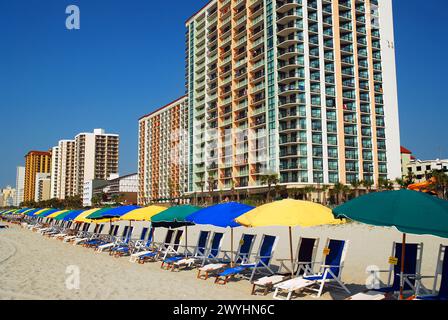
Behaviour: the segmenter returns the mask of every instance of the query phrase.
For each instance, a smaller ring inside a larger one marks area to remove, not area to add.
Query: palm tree
[[[279,182],[279,179],[277,174],[265,174],[267,175],[262,175],[260,179],[262,184],[268,186],[267,201],[268,202],[272,201],[270,199],[272,185],[276,186]]]
[[[370,192],[374,184],[375,183],[371,180],[365,180],[361,182],[363,183],[362,184],[366,189],[367,193],[371,193]]]
[[[362,185],[362,182],[358,180],[356,180],[351,182],[351,185],[353,189],[355,198],[359,197],[359,189]]]
[[[343,200],[345,200],[346,195],[350,190],[351,189],[347,186],[339,182],[333,186],[332,192],[336,197],[336,203],[337,205],[341,204]]]
[[[388,179],[380,178],[379,177],[378,184],[378,188],[383,191],[387,190],[388,191],[393,190],[394,188],[393,182]]]
[[[435,181],[430,187],[430,189],[436,193],[438,197],[443,199],[447,199],[448,181],[448,177],[444,171],[440,170],[433,170],[430,175]]]

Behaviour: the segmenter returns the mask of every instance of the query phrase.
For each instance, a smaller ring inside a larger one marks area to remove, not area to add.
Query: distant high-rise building
[[[41,173],[50,173],[51,165],[51,152],[43,151],[30,151],[25,157],[25,173],[24,196],[24,201],[34,201],[35,197],[36,178],[36,174]]]
[[[186,97],[182,97],[176,100],[152,113],[143,117],[139,121],[139,181],[138,204],[143,205],[156,200],[161,201],[179,197],[187,191],[187,184],[188,178],[187,174],[188,148],[188,106]]]
[[[16,189],[15,189],[10,186],[5,187],[7,188],[1,189],[0,190],[0,207],[11,207],[15,206],[16,193]]]
[[[34,201],[37,202],[48,200],[51,198],[51,174],[49,173],[38,173],[36,174],[35,185],[35,192]]]
[[[84,192],[84,183],[91,180],[107,180],[112,176],[118,174],[119,170],[119,135],[115,134],[106,134],[103,129],[95,129],[93,133],[80,133],[75,138],[74,171],[74,193],[82,196]]]
[[[75,195],[77,191],[75,188],[75,140],[60,140],[57,147],[53,147],[52,156],[51,185],[51,197],[63,200],[64,199]]]
[[[14,205],[18,207],[24,201],[24,197],[25,177],[25,167],[21,166],[17,166],[16,177],[16,196],[15,203]]]

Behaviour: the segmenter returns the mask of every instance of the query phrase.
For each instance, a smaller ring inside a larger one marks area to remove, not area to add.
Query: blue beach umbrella
[[[195,212],[184,219],[191,222],[195,224],[208,225],[224,228],[231,227],[231,263],[233,266],[233,228],[242,226],[234,220],[244,214],[256,208],[255,207],[235,202],[229,202],[208,207]]]
[[[37,209],[33,209],[31,210],[26,212],[25,215],[30,216],[34,215],[34,213],[36,213],[42,210],[41,208]]]
[[[71,221],[75,219],[82,213],[86,211],[87,210],[75,210],[71,212],[62,219],[62,221]]]

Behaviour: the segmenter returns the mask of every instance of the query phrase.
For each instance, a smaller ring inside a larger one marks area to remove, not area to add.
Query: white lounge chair
[[[285,298],[281,295],[286,294],[286,300],[290,300],[294,292],[299,291],[310,290],[316,292],[316,297],[320,297],[325,286],[334,284],[339,288],[341,288],[349,294],[350,292],[341,279],[345,259],[349,243],[349,241],[339,240],[331,240],[329,239],[324,250],[322,262],[313,264],[321,264],[319,272],[312,274],[307,270],[304,275],[298,278],[291,279],[274,286],[275,290],[274,299],[285,300]]]

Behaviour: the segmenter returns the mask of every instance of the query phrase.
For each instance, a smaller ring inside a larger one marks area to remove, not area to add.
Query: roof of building
[[[400,148],[401,154],[412,154],[412,152],[406,148],[402,146]]]
[[[157,109],[154,111],[139,118],[139,120],[141,120],[155,114],[155,113],[159,112],[164,109],[169,107],[178,102],[186,98],[187,96],[188,95],[184,95],[173,101],[167,104],[162,107]]]
[[[211,0],[209,1],[200,9],[187,19],[185,23],[188,24],[189,21],[191,20],[202,11],[215,0]]]
[[[26,155],[26,156],[35,155],[46,155],[51,156],[51,152],[47,151],[38,151],[32,150],[34,151],[29,151]]]

